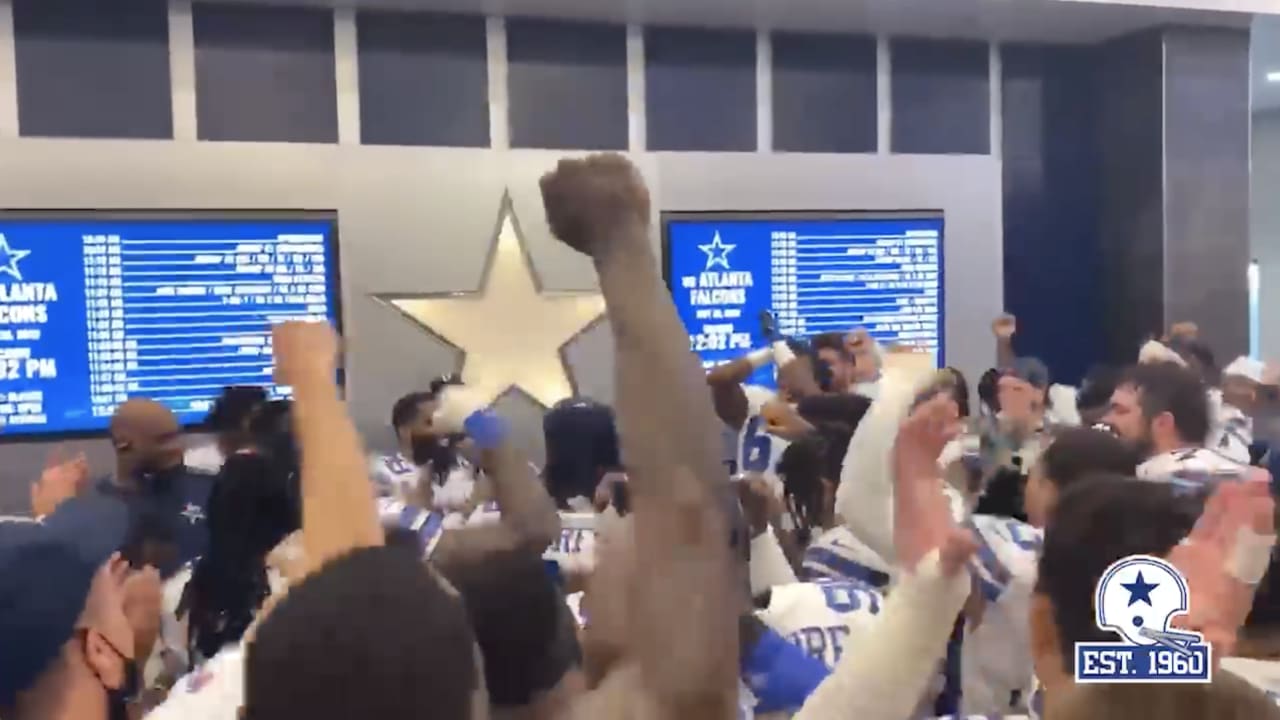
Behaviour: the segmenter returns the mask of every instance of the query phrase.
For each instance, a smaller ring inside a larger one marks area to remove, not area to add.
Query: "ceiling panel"
[[[755,27],[796,30],[866,31],[897,34],[1033,41],[1090,42],[1163,24],[1247,26],[1248,14],[1124,4],[1108,0],[581,0],[233,0],[266,4],[374,7],[588,19],[659,24]],[[1209,0],[1166,0],[1185,4]],[[1234,0],[1238,2],[1260,2],[1264,0]],[[1128,0],[1145,4],[1151,0]]]

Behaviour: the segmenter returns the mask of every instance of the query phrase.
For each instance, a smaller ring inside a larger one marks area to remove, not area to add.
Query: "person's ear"
[[[1176,425],[1173,414],[1169,410],[1158,414],[1152,420],[1152,431],[1169,434],[1176,433]]]
[[[85,662],[100,680],[104,686],[113,689],[121,687],[124,683],[125,675],[121,657],[108,640],[97,630],[91,628],[86,631],[83,650],[85,655]]]

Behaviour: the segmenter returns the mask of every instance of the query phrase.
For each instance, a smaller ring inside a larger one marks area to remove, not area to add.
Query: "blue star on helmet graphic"
[[[29,255],[32,251],[12,249],[9,245],[5,236],[0,233],[0,274],[6,274],[19,281],[23,281],[23,277],[17,263]]]
[[[720,236],[718,230],[714,236],[712,242],[708,244],[698,245],[698,249],[707,255],[705,270],[710,270],[717,266],[723,267],[726,271],[731,269],[728,259],[728,254],[736,248],[736,245],[723,243]]]
[[[1139,602],[1146,602],[1150,607],[1152,604],[1150,597],[1152,590],[1158,587],[1158,583],[1145,583],[1142,571],[1139,571],[1135,580],[1130,583],[1122,583],[1121,586],[1130,593],[1129,607]]]

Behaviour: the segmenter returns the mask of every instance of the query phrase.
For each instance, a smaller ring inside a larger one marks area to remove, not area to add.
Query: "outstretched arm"
[[[478,448],[480,465],[490,485],[501,513],[496,524],[445,531],[431,555],[431,559],[446,576],[457,565],[475,561],[497,551],[523,547],[538,553],[550,545],[559,532],[559,518],[554,503],[529,463],[509,442],[506,420],[487,408],[464,386],[449,386],[441,393],[433,424],[447,432],[466,431]]]
[[[970,584],[965,565],[976,546],[972,535],[954,524],[939,482],[936,458],[947,441],[960,429],[956,403],[946,396],[937,396],[914,410],[898,431],[892,452],[895,524],[893,534],[898,563],[905,573],[887,601],[884,610],[854,649],[844,654],[832,675],[811,695],[795,718],[799,720],[823,720],[837,716],[862,720],[896,720],[912,716],[943,654],[956,617],[968,596]]]
[[[992,329],[996,344],[996,361],[999,368],[1007,367],[1012,364],[1016,357],[1013,345],[1013,338],[1017,330],[1017,321],[1013,315],[1006,313],[997,317],[992,324]]]
[[[335,380],[338,340],[334,330],[326,323],[288,322],[273,327],[273,345],[277,382],[292,386],[294,395],[293,428],[300,449],[303,522],[303,540],[308,566],[312,571],[334,558],[355,549],[383,545],[383,532],[377,521],[373,485],[369,482],[366,457],[362,442],[339,394]]]
[[[736,600],[726,511],[730,488],[719,455],[718,423],[706,390],[706,378],[695,356],[689,351],[687,336],[659,274],[649,237],[650,208],[647,190],[633,166],[619,155],[604,155],[582,160],[565,160],[541,181],[548,221],[558,239],[593,258],[606,304],[615,342],[618,423],[629,472],[637,557],[628,651],[638,663],[645,697],[637,699],[655,716],[665,718],[728,718],[736,710],[736,613],[726,611]]]

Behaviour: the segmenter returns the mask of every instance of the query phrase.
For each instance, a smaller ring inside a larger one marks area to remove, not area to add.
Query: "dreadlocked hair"
[[[812,530],[820,522],[823,494],[821,483],[827,451],[827,441],[816,431],[805,435],[790,444],[783,453],[777,465],[777,473],[783,480],[783,493],[796,527],[797,541],[806,546],[812,537]]]
[[[228,457],[217,477],[207,508],[209,548],[196,563],[180,604],[179,612],[188,612],[189,642],[193,657],[210,658],[226,645],[238,642],[271,591],[266,568],[266,554],[301,525],[301,511],[294,477],[272,455],[247,450]]]

